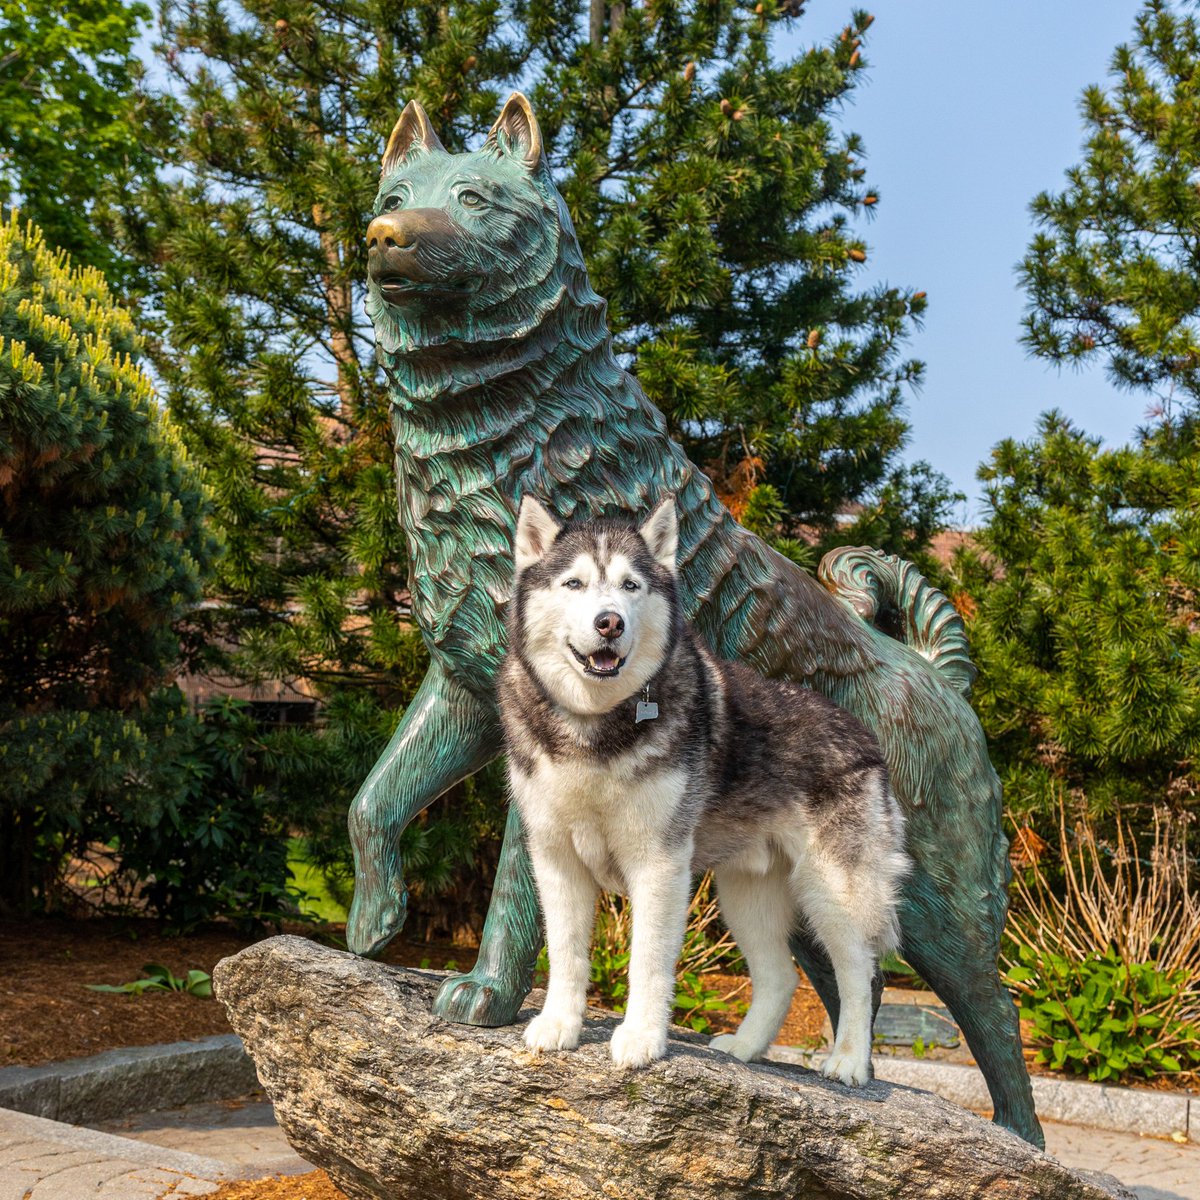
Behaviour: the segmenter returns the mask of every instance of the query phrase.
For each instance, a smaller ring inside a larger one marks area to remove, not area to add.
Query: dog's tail
[[[921,654],[964,696],[969,696],[977,671],[969,656],[968,642],[962,618],[946,595],[931,585],[912,562],[865,547],[841,547],[826,554],[818,567],[818,578],[831,592],[851,605],[862,619]]]

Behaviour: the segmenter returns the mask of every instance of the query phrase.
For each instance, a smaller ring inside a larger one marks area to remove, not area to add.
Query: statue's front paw
[[[475,1026],[494,1027],[512,1024],[529,989],[507,980],[477,970],[466,974],[450,976],[441,986],[433,1004],[433,1013],[447,1021]]]
[[[709,1043],[710,1047],[731,1055],[744,1062],[758,1061],[762,1058],[764,1050],[760,1047],[741,1038],[736,1034],[722,1034],[713,1037]]]
[[[360,956],[369,957],[378,954],[403,927],[407,910],[407,891],[400,876],[387,876],[382,873],[368,872],[358,874],[347,924],[347,945],[350,951]]]
[[[580,1019],[544,1011],[529,1023],[524,1034],[524,1042],[534,1052],[575,1049],[579,1043],[582,1026]]]
[[[631,1024],[627,1021],[618,1025],[611,1038],[610,1049],[614,1065],[623,1068],[643,1067],[656,1060],[665,1057],[667,1049],[667,1032],[665,1028],[652,1028]]]
[[[867,1083],[871,1078],[871,1070],[870,1055],[835,1047],[820,1068],[822,1075],[839,1081],[849,1086],[859,1087]]]

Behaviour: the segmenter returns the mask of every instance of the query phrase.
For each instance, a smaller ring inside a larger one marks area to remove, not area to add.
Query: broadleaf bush
[[[1186,970],[1163,971],[1152,962],[1126,964],[1113,949],[1081,961],[1022,945],[1018,965],[1009,968],[1007,979],[1019,989],[1020,1014],[1032,1023],[1032,1036],[1040,1043],[1034,1062],[1101,1082],[1138,1074],[1145,1078],[1200,1069],[1200,1028],[1171,1014],[1174,999],[1187,986]]]
[[[1016,873],[1008,931],[1006,975],[1037,1048],[1035,1062],[1097,1081],[1183,1077],[1200,1075],[1200,896],[1195,887],[1186,818],[1155,810],[1152,829],[1140,845],[1124,822],[1116,821],[1114,838],[1101,838],[1082,804],[1069,823],[1065,801],[1059,798],[1058,847],[1043,843],[1038,855]]]

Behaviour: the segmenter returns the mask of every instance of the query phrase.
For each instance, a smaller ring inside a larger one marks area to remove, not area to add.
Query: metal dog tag
[[[659,712],[658,706],[656,702],[648,702],[639,700],[636,707],[635,724],[643,721],[657,719]]]

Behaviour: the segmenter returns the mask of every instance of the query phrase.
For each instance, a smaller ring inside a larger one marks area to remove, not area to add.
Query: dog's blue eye
[[[625,581],[623,585],[624,590],[632,592],[638,590],[640,585],[634,580],[630,579]]]
[[[564,582],[563,586],[573,590],[577,590],[583,586],[581,581],[576,578],[571,578]]]

